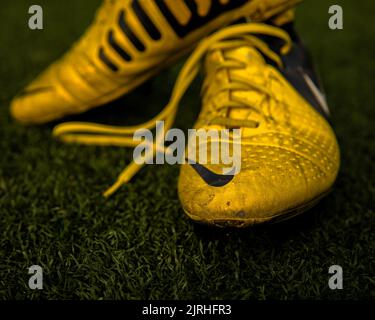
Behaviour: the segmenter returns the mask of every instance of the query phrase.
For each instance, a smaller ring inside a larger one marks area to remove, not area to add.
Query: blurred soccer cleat
[[[25,123],[41,123],[60,118],[67,115],[80,113],[92,108],[106,103],[132,90],[190,51],[199,40],[213,31],[246,15],[251,17],[254,21],[262,21],[294,5],[298,0],[106,0],[98,11],[95,21],[67,54],[53,64],[17,96],[11,103],[11,112],[14,118]]]

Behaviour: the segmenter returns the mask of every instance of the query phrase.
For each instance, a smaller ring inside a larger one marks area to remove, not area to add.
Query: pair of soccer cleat
[[[165,121],[166,130],[172,127],[180,99],[201,68],[205,78],[202,88],[202,110],[195,125],[195,129],[241,129],[241,171],[232,177],[222,176],[223,166],[218,164],[196,165],[182,164],[178,186],[179,196],[184,210],[192,220],[223,226],[240,227],[270,221],[286,219],[308,209],[330,190],[336,178],[339,167],[339,148],[334,134],[327,120],[329,111],[306,51],[293,27],[295,0],[106,0],[99,10],[95,20],[89,29],[65,56],[53,64],[12,101],[11,110],[13,117],[26,124],[38,124],[83,112],[113,100],[127,93],[192,51],[178,78],[169,103],[158,116],[139,126],[119,128],[85,123],[64,123],[54,128],[54,135],[65,142],[108,145],[133,146],[132,136],[138,128],[153,129],[157,120]],[[133,162],[119,177],[115,185],[106,192],[107,197],[131,179],[141,166]]]

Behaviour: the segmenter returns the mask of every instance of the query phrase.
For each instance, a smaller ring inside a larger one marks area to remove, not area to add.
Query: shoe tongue
[[[255,88],[251,88],[252,83],[256,87],[266,87],[268,81],[265,73],[266,69],[265,68],[267,64],[259,51],[252,47],[246,46],[226,51],[224,54],[225,59],[231,59],[242,62],[246,67],[242,69],[231,69],[228,73],[228,80],[233,82],[240,81],[249,86],[244,90],[233,90],[231,93],[230,99],[234,101],[240,101],[249,106],[253,106],[255,109],[249,107],[239,108],[230,108],[227,114],[229,118],[243,120],[253,120],[258,121],[262,120],[262,116],[257,112],[254,109],[261,110],[261,105],[265,95]],[[245,134],[248,129],[244,129]]]

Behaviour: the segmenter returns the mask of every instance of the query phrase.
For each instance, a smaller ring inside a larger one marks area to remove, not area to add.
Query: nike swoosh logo
[[[236,168],[233,168],[229,173],[225,175],[217,174],[208,169],[202,165],[201,164],[193,163],[195,164],[190,164],[193,168],[204,181],[209,185],[213,187],[221,187],[226,185],[233,180],[236,170]]]
[[[311,91],[323,110],[327,116],[330,116],[330,111],[325,97],[320,90],[316,85],[308,74],[304,72],[302,72],[302,75],[307,85]]]

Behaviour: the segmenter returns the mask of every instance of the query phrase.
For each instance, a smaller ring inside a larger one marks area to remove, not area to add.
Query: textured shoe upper
[[[190,0],[106,0],[98,12],[93,24],[67,54],[51,66],[25,89],[12,103],[11,109],[14,117],[23,122],[39,123],[55,119],[70,114],[77,113],[110,101],[131,90],[175,61],[192,48],[197,41],[209,33],[247,14],[256,20],[264,20],[296,3],[296,0]]]

